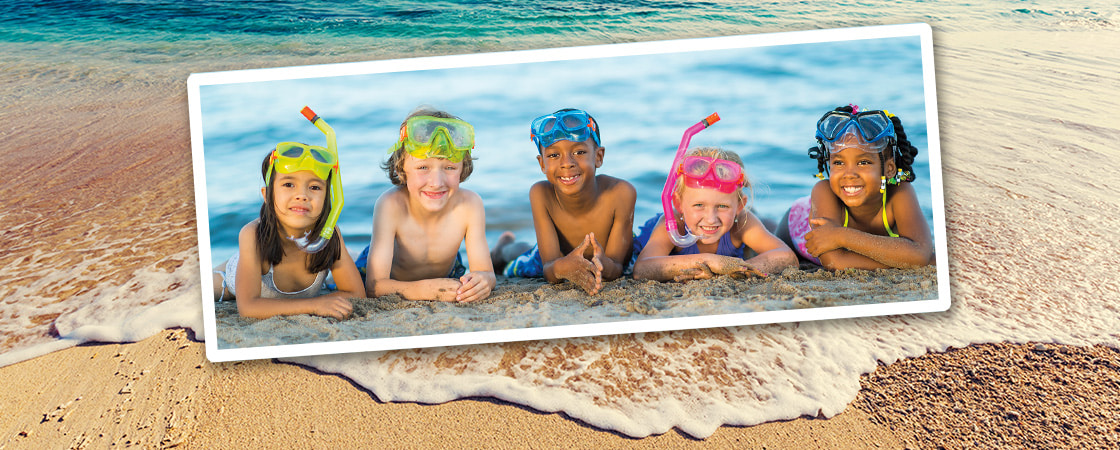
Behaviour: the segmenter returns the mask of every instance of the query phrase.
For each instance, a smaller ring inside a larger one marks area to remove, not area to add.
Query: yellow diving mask
[[[265,176],[266,184],[270,183],[270,178],[274,168],[276,172],[284,174],[307,170],[312,172],[323,181],[330,180],[329,196],[331,209],[321,230],[317,236],[290,237],[304,252],[315,253],[323,249],[332,237],[344,203],[336,136],[333,128],[306,106],[300,112],[327,137],[327,148],[294,142],[282,142],[277,145],[270,158],[270,164]]]
[[[475,144],[473,126],[466,122],[458,119],[442,118],[427,116],[417,116],[408,119],[400,132],[400,139],[389,149],[389,153],[394,153],[401,145],[412,156],[419,159],[424,159],[436,157],[446,159],[453,163],[461,162],[469,150],[473,149]]]
[[[270,167],[266,175],[266,183],[270,183],[270,178],[274,167],[277,173],[288,174],[305,170],[313,172],[320,179],[327,180],[328,176],[333,169],[337,167],[338,161],[337,155],[323,147],[294,142],[280,142],[275,148],[270,159]]]

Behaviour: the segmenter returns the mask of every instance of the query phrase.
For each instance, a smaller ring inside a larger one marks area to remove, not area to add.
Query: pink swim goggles
[[[690,156],[685,158],[677,167],[677,173],[685,176],[685,185],[692,188],[702,188],[715,189],[722,193],[731,193],[742,187],[744,183],[744,177],[741,166],[733,162],[712,157]]]
[[[684,161],[691,158],[685,158],[684,155],[692,137],[709,126],[721,120],[716,112],[686,129],[679,145],[662,191],[662,202],[666,229],[674,245],[682,248],[688,247],[699,239],[689,231],[686,225],[682,235],[678,230],[676,216],[677,216],[672,193],[677,179],[684,171]],[[710,161],[708,167],[703,169],[702,173],[696,178],[702,181],[712,169]],[[686,176],[686,181],[690,181],[691,176]]]

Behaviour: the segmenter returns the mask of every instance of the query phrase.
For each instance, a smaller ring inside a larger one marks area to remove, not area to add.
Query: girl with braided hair
[[[812,189],[811,196],[796,200],[778,227],[778,235],[804,259],[832,270],[851,268],[869,269],[917,267],[935,263],[932,235],[910,182],[915,179],[912,166],[917,150],[907,138],[900,119],[884,110],[860,111],[857,105],[848,105],[828,112],[817,123],[816,137],[818,145],[808,150],[809,157],[817,160],[820,180]]]

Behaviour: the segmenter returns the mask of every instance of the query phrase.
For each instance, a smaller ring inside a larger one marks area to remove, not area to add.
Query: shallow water
[[[5,280],[0,308],[5,339],[0,364],[8,364],[89,339],[134,340],[171,325],[200,329],[189,168],[172,162],[188,155],[184,87],[187,72],[426,55],[924,21],[934,28],[953,308],[946,313],[874,318],[302,358],[296,361],[350,378],[384,401],[440,402],[476,395],[496,397],[544,411],[560,411],[587,424],[639,437],[676,428],[696,437],[708,436],[721,424],[748,424],[842,411],[859,390],[858,377],[878,364],[972,343],[1003,341],[1120,345],[1116,244],[1117,141],[1120,129],[1111,115],[1120,80],[1118,7],[1104,1],[1070,8],[1048,1],[985,5],[917,3],[900,12],[895,3],[833,3],[807,11],[801,2],[776,2],[765,7],[720,2],[683,5],[651,2],[625,7],[591,2],[539,3],[515,10],[488,3],[438,10],[407,2],[385,8],[379,17],[364,4],[330,13],[298,8],[302,21],[278,10],[242,12],[241,25],[204,26],[223,8],[263,8],[207,2],[211,9],[147,8],[156,17],[136,15],[133,4],[52,2],[0,13],[0,84],[10,104],[0,119],[27,125],[25,134],[3,134],[21,144],[0,152],[20,189],[6,190],[0,221],[0,274]],[[360,32],[348,32],[370,15],[405,25],[407,39],[394,39],[374,20]],[[476,35],[464,36],[453,24],[478,14],[491,14]],[[116,144],[136,145],[146,153],[108,152],[91,161],[88,154]],[[113,118],[113,113],[141,110],[160,127],[137,127],[146,117]],[[80,23],[58,20],[51,8],[80,11]],[[192,11],[197,22],[163,20],[184,11]],[[60,156],[26,150],[46,141]],[[167,33],[191,37],[168,43]],[[593,20],[604,13],[615,20]]]

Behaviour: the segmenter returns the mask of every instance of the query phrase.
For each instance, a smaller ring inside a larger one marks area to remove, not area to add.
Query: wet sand
[[[584,424],[563,414],[545,413],[493,399],[471,398],[435,405],[383,402],[346,379],[300,366],[264,360],[216,364],[205,361],[202,343],[192,340],[187,330],[169,330],[138,343],[79,346],[0,369],[0,378],[20,390],[0,390],[0,402],[8,413],[0,417],[0,444],[8,448],[102,448],[111,446],[153,448],[236,448],[253,447],[332,448],[360,445],[442,449],[449,441],[464,447],[521,447],[527,443],[550,448],[612,448],[620,446],[643,448],[842,448],[1081,447],[1114,447],[1120,440],[1120,413],[1109,406],[1120,402],[1120,351],[1100,346],[1083,348],[1048,344],[998,344],[971,346],[882,366],[861,379],[862,392],[844,413],[828,419],[809,417],[745,427],[723,427],[703,441],[675,431],[639,440]]]

